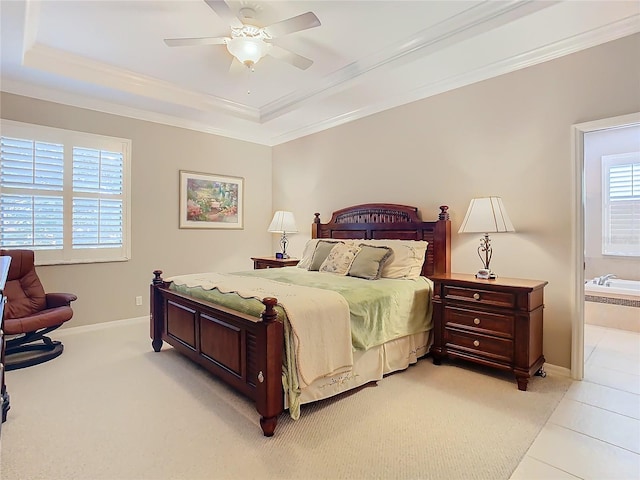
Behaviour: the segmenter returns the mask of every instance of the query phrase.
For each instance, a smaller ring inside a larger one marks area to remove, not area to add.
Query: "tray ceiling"
[[[565,55],[640,31],[640,2],[631,1],[382,1],[227,1],[232,12],[245,22],[261,27],[311,11],[318,17],[322,25],[273,39],[278,46],[314,61],[305,71],[268,55],[257,62],[252,71],[232,59],[224,44],[169,48],[164,38],[230,36],[230,25],[202,0],[134,1],[2,0],[0,4],[1,87],[4,91],[107,112],[199,130],[267,145],[275,145],[409,102]]]

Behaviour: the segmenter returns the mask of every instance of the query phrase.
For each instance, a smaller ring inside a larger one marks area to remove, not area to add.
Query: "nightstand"
[[[489,280],[476,279],[474,275],[452,273],[430,277],[434,283],[434,341],[430,351],[436,364],[446,357],[454,357],[511,372],[515,375],[519,390],[526,390],[529,379],[534,374],[545,376],[543,365],[545,361],[543,354],[543,293],[546,281],[505,278]]]
[[[291,266],[295,266],[299,263],[299,259],[278,259],[274,257],[252,257],[254,264],[254,269],[278,268]]]

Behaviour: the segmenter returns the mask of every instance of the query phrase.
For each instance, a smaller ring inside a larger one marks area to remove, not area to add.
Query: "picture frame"
[[[238,177],[187,171],[180,170],[180,177],[179,228],[212,229],[243,229],[244,189],[244,178]]]

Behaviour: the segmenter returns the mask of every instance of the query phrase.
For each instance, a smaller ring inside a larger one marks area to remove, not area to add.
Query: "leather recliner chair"
[[[73,311],[70,304],[77,299],[77,295],[66,293],[46,293],[36,272],[34,261],[34,252],[30,250],[0,250],[0,256],[8,255],[12,258],[4,291],[7,301],[5,306],[3,328],[6,342],[5,359],[7,371],[39,364],[59,356],[63,351],[62,342],[51,340],[47,335],[73,317]]]

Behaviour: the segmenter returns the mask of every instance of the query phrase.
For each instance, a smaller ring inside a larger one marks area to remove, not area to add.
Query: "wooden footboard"
[[[261,320],[217,305],[174,292],[168,289],[169,283],[161,279],[162,271],[156,269],[150,290],[151,308],[150,320],[152,344],[154,351],[159,352],[164,341],[246,396],[254,400],[260,416],[260,424],[265,436],[273,436],[278,417],[284,410],[282,379],[283,325],[278,319],[274,308],[277,303],[275,298],[266,298],[262,301],[265,307]]]

